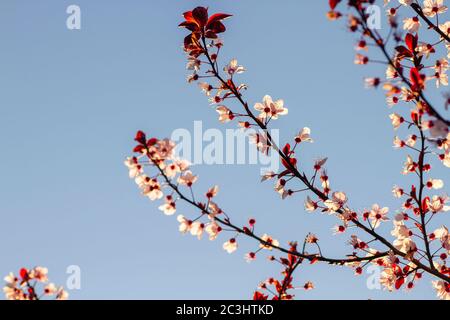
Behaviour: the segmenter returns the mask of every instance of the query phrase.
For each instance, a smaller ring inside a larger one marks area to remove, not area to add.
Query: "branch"
[[[366,261],[370,261],[387,256],[390,252],[381,252],[365,257],[355,257],[339,259],[323,257],[322,255],[314,254],[304,254],[297,251],[295,252],[283,247],[274,245],[264,240],[252,232],[239,227],[233,224],[227,219],[222,219],[210,213],[207,208],[189,198],[180,191],[179,187],[172,182],[157,162],[150,155],[148,148],[147,149],[147,153],[148,157],[155,167],[156,167],[166,183],[180,198],[192,206],[198,209],[203,213],[215,218],[213,219],[222,225],[232,229],[239,233],[256,240],[263,245],[272,247],[272,248],[284,253],[291,254],[299,258],[307,260],[311,262],[319,261],[337,265],[343,265],[349,263],[361,262]]]
[[[393,61],[387,51],[384,43],[381,38],[377,37],[371,29],[367,25],[366,17],[363,11],[359,8],[355,8],[358,13],[360,18],[361,18],[362,24],[361,24],[365,31],[374,41],[376,45],[381,51],[385,57],[389,65],[393,67],[401,78],[402,81],[411,89],[413,89],[413,85],[411,83],[404,75],[402,71]],[[445,119],[431,104],[420,90],[418,98],[417,96],[416,99],[418,102],[420,97],[426,104],[428,108],[430,114],[450,127],[450,120]]]
[[[428,18],[423,12],[421,7],[417,3],[413,3],[410,5],[413,10],[423,19],[430,29],[432,29],[438,33],[444,40],[450,43],[450,37],[446,34],[436,25],[431,21]]]

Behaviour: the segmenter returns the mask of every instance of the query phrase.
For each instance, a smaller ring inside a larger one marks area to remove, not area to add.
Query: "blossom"
[[[402,239],[409,238],[412,234],[412,233],[408,228],[403,222],[403,221],[398,222],[394,221],[394,228],[391,232],[391,236],[392,235],[398,239]]]
[[[360,54],[356,54],[354,61],[355,64],[360,65],[364,65],[368,63],[369,62],[369,58],[366,56]]]
[[[187,66],[186,64],[186,69],[191,70],[199,71],[200,69],[201,61],[195,57],[193,57],[189,56],[188,59]]]
[[[311,132],[310,128],[306,127],[304,127],[295,138],[295,142],[297,143],[306,142],[313,142],[313,141],[310,136]]]
[[[397,238],[394,242],[393,244],[395,248],[407,254],[409,254],[413,253],[418,250],[417,249],[415,242],[412,239],[408,238]]]
[[[450,150],[446,150],[444,154],[439,155],[439,157],[442,162],[446,167],[450,167]]]
[[[395,136],[393,142],[394,147],[399,148],[401,148],[405,146],[407,144],[404,141],[399,138],[400,137]]]
[[[316,160],[315,160],[314,164],[314,168],[317,172],[318,171],[324,166],[328,159],[327,157],[325,158],[320,158]]]
[[[53,295],[58,292],[58,288],[56,287],[54,283],[50,283],[44,287],[44,294],[47,295]]]
[[[211,221],[213,222],[208,223],[205,228],[206,233],[209,235],[209,240],[215,240],[222,229],[215,221]]]
[[[173,215],[176,211],[176,206],[175,201],[174,201],[172,196],[168,195],[170,196],[166,196],[165,201],[165,202],[163,205],[159,206],[159,210],[163,211],[165,215]]]
[[[16,286],[19,280],[11,271],[7,276],[4,277],[4,281],[5,281],[7,285],[12,287]]]
[[[434,68],[437,73],[444,73],[448,70],[449,66],[449,65],[448,61],[444,58],[441,59],[436,61]],[[450,20],[449,23],[450,25]]]
[[[367,248],[367,244],[359,239],[356,235],[351,235],[351,238],[349,242],[348,243],[353,246],[354,249],[363,249]]]
[[[406,144],[411,147],[415,147],[413,146],[415,145],[417,141],[417,136],[413,134],[409,136],[406,141]]]
[[[168,178],[172,178],[176,176],[176,174],[180,172],[181,171],[180,168],[176,162],[174,162],[168,165],[164,168],[164,171]]]
[[[448,135],[449,131],[447,124],[440,120],[435,120],[433,121],[429,121],[429,127],[430,133],[432,137],[439,138],[444,137]]]
[[[209,211],[209,216],[210,218],[214,218],[217,215],[222,213],[222,209],[214,202],[210,200],[209,203],[208,207]]]
[[[403,174],[407,174],[415,171],[418,166],[418,164],[417,163],[413,161],[412,157],[408,155],[407,158],[407,159],[404,164],[404,167],[402,172]]]
[[[271,147],[271,145],[270,141],[269,141],[266,133],[256,133],[254,134],[250,134],[249,137],[251,143],[255,144],[258,150],[262,153],[267,155]]]
[[[318,239],[316,235],[312,233],[308,233],[307,237],[305,238],[305,242],[308,243],[317,243],[319,239]]]
[[[396,129],[404,122],[404,118],[398,114],[397,113],[393,113],[388,117],[390,117],[392,124],[394,128],[395,129]]]
[[[272,171],[269,171],[265,173],[261,176],[261,182],[274,178],[276,175],[277,174]]]
[[[259,118],[263,120],[264,119],[278,119],[279,114],[280,115],[284,115],[288,114],[288,109],[284,107],[284,101],[280,99],[275,101],[273,101],[271,97],[269,95],[265,95],[263,98],[263,103],[256,103],[254,106],[255,110],[259,111],[260,113]]]
[[[450,206],[446,205],[448,201],[449,197],[444,195],[442,196],[438,196],[436,195],[431,198],[431,201],[428,197],[426,201],[428,207],[433,213],[450,211]]]
[[[56,295],[56,299],[59,300],[67,300],[69,296],[68,292],[63,289],[63,287],[60,287],[57,291]]]
[[[234,115],[232,111],[226,107],[224,106],[218,106],[216,109],[216,110],[219,114],[219,121],[222,123],[228,122],[234,119]]]
[[[333,234],[334,235],[340,234],[345,232],[346,231],[346,227],[342,225],[337,225],[332,228]]]
[[[238,246],[237,242],[235,238],[232,238],[223,244],[223,249],[229,253],[230,254],[237,250]]]
[[[203,92],[208,96],[210,95],[211,91],[213,88],[209,83],[203,82],[199,82],[198,85]]]
[[[379,225],[381,221],[385,221],[389,220],[387,216],[389,209],[390,208],[385,207],[381,208],[378,204],[374,204],[372,207],[371,211],[369,213],[369,217],[372,221],[372,224],[373,228],[377,228]]]
[[[185,173],[178,178],[178,182],[182,185],[186,185],[186,186],[190,187],[196,182],[198,178],[197,176],[193,175],[191,171],[186,171]]]
[[[190,226],[190,231],[191,235],[196,236],[200,240],[201,238],[205,227],[204,224],[198,221],[194,221]]]
[[[404,190],[401,188],[397,186],[394,186],[392,190],[392,192],[395,198],[399,198],[404,194]]]
[[[219,188],[217,185],[211,188],[207,191],[206,196],[209,200],[210,199],[216,196],[219,190]]]
[[[427,187],[430,188],[435,189],[439,189],[443,188],[444,184],[444,182],[440,179],[429,179],[426,184]]]
[[[184,234],[185,233],[189,232],[191,228],[192,222],[193,221],[186,219],[183,215],[179,215],[177,216],[177,220],[180,224],[179,227],[179,231]]]
[[[440,24],[439,27],[439,28],[444,34],[449,35],[450,33],[450,21],[446,21],[444,24]]]
[[[380,78],[374,77],[364,78],[364,83],[366,88],[375,88],[379,86],[380,84]]]
[[[38,266],[38,267],[33,268],[29,273],[29,278],[32,279],[36,280],[40,282],[47,282],[48,280],[47,273],[48,275],[48,270],[47,268]]]
[[[409,32],[417,32],[421,25],[420,21],[418,17],[414,17],[410,18],[407,18],[403,20],[403,29],[408,31]]]
[[[162,140],[158,140],[156,144],[155,143],[154,155],[153,155],[155,159],[159,159],[164,160],[173,158],[174,150],[176,146],[174,142],[168,139],[164,139]]]
[[[387,69],[386,70],[386,78],[389,79],[393,79],[397,77],[398,77],[398,73],[397,69],[392,66],[393,65],[388,65]]]
[[[406,6],[410,5],[413,1],[414,0],[399,0],[399,3],[405,6]]]
[[[448,229],[444,226],[443,226],[433,231],[433,233],[429,236],[431,240],[435,240],[436,239],[440,241],[441,243],[442,248],[443,248],[448,252],[446,253],[450,254],[450,237]]]
[[[128,167],[129,171],[129,177],[131,178],[135,178],[143,172],[143,168],[142,167],[138,162],[136,157],[128,157],[124,162],[124,164]]]
[[[305,283],[303,287],[305,290],[310,290],[314,289],[314,284],[310,281],[309,281]]]
[[[435,76],[434,76],[436,80],[436,87],[439,88],[440,86],[441,85],[448,86],[449,82],[448,81],[448,77],[446,73],[442,73],[436,72]]]
[[[305,209],[309,212],[315,211],[318,207],[317,203],[312,200],[308,195],[307,198],[305,201]]]
[[[447,10],[447,6],[443,5],[443,0],[424,0],[423,5],[423,14],[429,17],[433,17],[437,14],[441,14]]]
[[[347,201],[347,197],[345,193],[343,192],[333,192],[332,197],[332,198],[325,201],[324,203],[325,205],[328,209],[328,211],[332,213],[338,211]]]
[[[261,238],[262,241],[264,241],[260,243],[260,248],[271,250],[272,250],[273,246],[277,247],[279,246],[279,242],[268,235],[266,234],[264,234]]]
[[[228,74],[232,76],[233,75],[236,73],[237,74],[243,73],[245,70],[245,68],[243,66],[239,65],[237,59],[232,59],[228,65],[224,67],[224,71]]]
[[[142,175],[143,181],[138,183],[139,179],[137,180],[138,186],[139,184],[142,189],[142,193],[146,196],[152,201],[156,200],[157,199],[161,199],[163,196],[163,192],[161,191],[161,187],[157,179],[151,179],[147,177],[143,176]]]
[[[386,99],[386,101],[389,107],[393,107],[395,105],[399,102],[399,98],[396,96],[388,96]]]
[[[255,260],[256,258],[256,254],[253,252],[248,252],[250,253],[246,253],[244,257],[247,262],[249,263]]]
[[[383,287],[389,291],[393,291],[394,286],[397,279],[393,269],[391,268],[384,268],[380,276],[380,283]]]
[[[437,297],[440,299],[445,300],[450,300],[450,284],[445,282],[442,280],[435,280],[437,281],[432,281],[433,288],[436,290]]]

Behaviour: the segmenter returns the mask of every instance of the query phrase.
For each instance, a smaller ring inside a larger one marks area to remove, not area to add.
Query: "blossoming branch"
[[[143,194],[152,200],[164,199],[159,208],[166,216],[175,214],[178,201],[184,201],[198,210],[198,215],[193,217],[177,216],[180,231],[200,238],[206,233],[211,241],[223,234],[229,234],[222,246],[227,253],[235,252],[243,238],[254,239],[258,246],[243,256],[248,261],[252,261],[264,251],[278,251],[282,257],[268,256],[269,260],[280,263],[283,269],[281,281],[271,277],[260,284],[259,290],[254,293],[254,299],[293,299],[292,289],[298,288],[311,289],[315,286],[308,280],[302,285],[294,285],[294,273],[302,263],[326,262],[332,265],[346,265],[359,276],[370,263],[384,268],[380,281],[387,290],[412,289],[424,275],[430,278],[439,298],[450,299],[450,270],[446,265],[450,251],[450,237],[445,226],[432,226],[434,217],[450,211],[446,194],[433,194],[434,190],[443,188],[444,180],[430,176],[433,161],[450,168],[448,121],[426,98],[427,83],[434,80],[438,87],[448,85],[446,73],[449,65],[444,57],[433,64],[426,64],[429,58],[435,54],[439,45],[449,48],[448,37],[449,33],[448,22],[442,26],[429,20],[447,10],[441,1],[425,1],[423,7],[414,6],[416,2],[400,0],[398,6],[388,9],[390,31],[385,38],[369,27],[367,7],[375,1],[353,0],[347,6],[357,14],[348,13],[349,29],[360,37],[356,48],[359,52],[378,47],[385,60],[381,61],[387,68],[385,80],[378,77],[366,79],[366,85],[372,87],[382,86],[387,92],[387,104],[392,107],[402,104],[410,107],[409,116],[400,108],[389,116],[395,129],[403,126],[413,132],[406,138],[394,137],[394,147],[409,150],[402,173],[414,175],[418,182],[409,186],[393,186],[393,195],[402,201],[401,212],[390,217],[388,207],[376,204],[365,210],[359,211],[351,208],[345,192],[332,189],[329,175],[325,167],[328,158],[317,159],[308,168],[304,162],[299,167],[296,154],[300,145],[313,142],[310,129],[305,127],[290,141],[281,146],[277,145],[268,130],[270,123],[288,115],[288,109],[282,99],[274,99],[267,94],[252,106],[243,95],[248,86],[237,81],[238,75],[246,70],[235,58],[221,68],[219,60],[223,41],[217,36],[227,31],[223,21],[232,15],[221,13],[209,15],[207,8],[199,7],[184,14],[184,21],[179,25],[189,31],[184,40],[184,49],[188,56],[187,69],[192,72],[187,79],[189,83],[196,83],[215,107],[221,123],[234,122],[244,130],[255,128],[260,130],[252,136],[252,141],[260,152],[267,154],[273,152],[279,155],[283,168],[280,172],[268,172],[262,176],[262,181],[274,180],[274,189],[283,199],[307,192],[305,208],[308,212],[321,212],[336,218],[335,234],[351,232],[348,242],[352,249],[344,258],[333,258],[325,256],[318,237],[312,233],[306,235],[301,245],[293,240],[285,247],[272,236],[256,233],[256,220],[251,218],[242,226],[233,222],[231,218],[215,201],[219,188],[215,186],[206,191],[201,201],[192,188],[199,178],[190,170],[188,161],[174,157],[175,143],[167,139],[149,138],[140,130],[136,135],[135,156],[129,157],[125,163]],[[417,20],[424,17],[429,29],[437,34],[438,40],[432,44],[420,42]],[[396,22],[399,10],[408,7],[415,16],[404,20],[405,36]],[[336,10],[340,1],[330,0],[329,19],[336,20],[346,15]],[[392,241],[385,237],[378,229],[391,219],[393,224]],[[358,53],[354,62],[363,65],[378,61]],[[393,54],[389,54],[388,41],[395,41]],[[433,69],[435,74],[426,74]]]

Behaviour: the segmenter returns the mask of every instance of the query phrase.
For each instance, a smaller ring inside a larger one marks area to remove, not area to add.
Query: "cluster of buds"
[[[295,296],[291,291],[297,289],[301,289],[293,286],[293,274],[298,267],[304,260],[292,254],[291,253],[297,252],[297,243],[294,242],[290,243],[290,254],[289,252],[286,257],[277,258],[273,256],[269,256],[269,260],[278,263],[283,267],[282,275],[283,277],[281,281],[274,278],[270,278],[259,284],[259,290],[255,291],[253,295],[253,300],[268,300],[270,295],[272,300],[293,300]],[[305,290],[311,290],[315,288],[311,281],[307,281],[301,288]]]

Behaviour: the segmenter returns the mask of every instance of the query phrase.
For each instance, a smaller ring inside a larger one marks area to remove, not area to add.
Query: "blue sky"
[[[79,265],[82,272],[82,289],[69,292],[74,299],[249,298],[259,282],[271,276],[278,276],[281,269],[261,257],[248,265],[242,256],[256,245],[246,240],[236,254],[229,255],[220,248],[226,236],[215,242],[179,235],[177,219],[162,215],[157,206],[141,196],[133,181],[129,180],[123,161],[133,147],[132,137],[139,128],[157,137],[169,136],[177,127],[192,130],[194,120],[203,120],[203,128],[230,128],[218,124],[217,116],[197,87],[186,83],[185,57],[181,47],[185,31],[177,28],[182,13],[198,5],[210,6],[210,10],[231,13],[235,16],[226,22],[224,58],[236,58],[249,70],[240,78],[249,85],[247,97],[252,104],[267,94],[284,99],[290,115],[276,123],[283,141],[292,137],[305,125],[311,128],[315,143],[303,148],[299,162],[309,166],[316,157],[329,156],[328,169],[333,188],[347,191],[352,208],[363,209],[377,202],[395,211],[400,205],[391,195],[391,186],[408,181],[399,173],[406,154],[392,149],[393,132],[382,92],[363,90],[363,77],[384,71],[377,66],[363,68],[353,65],[355,40],[341,24],[326,21],[326,2],[274,1],[119,1],[55,0],[37,1],[9,0],[0,2],[0,32],[2,40],[0,82],[0,144],[2,152],[0,218],[2,222],[0,275],[24,266],[44,265],[48,267],[53,282],[65,284],[67,265]],[[222,187],[217,202],[241,225],[250,217],[256,217],[258,232],[268,232],[281,241],[301,240],[309,230],[321,238],[323,253],[337,257],[351,250],[345,243],[349,235],[333,237],[330,230],[336,222],[335,218],[304,213],[302,194],[282,202],[269,184],[259,184],[259,166],[232,165],[214,166],[203,165],[195,168],[200,177],[198,189],[202,191],[216,183]],[[367,290],[366,276],[358,278],[348,269],[316,265],[300,268],[296,278],[299,285],[309,280],[315,282],[316,290],[296,293],[298,299],[368,299],[435,298],[427,278],[412,293],[388,293],[382,290]],[[66,29],[66,7],[71,4],[80,5],[82,14],[82,29],[73,31]],[[442,166],[436,165],[434,177],[449,178]],[[180,214],[195,215],[193,208],[181,207]],[[382,229],[386,235],[392,229],[389,222]],[[440,102],[438,95],[430,97]]]

